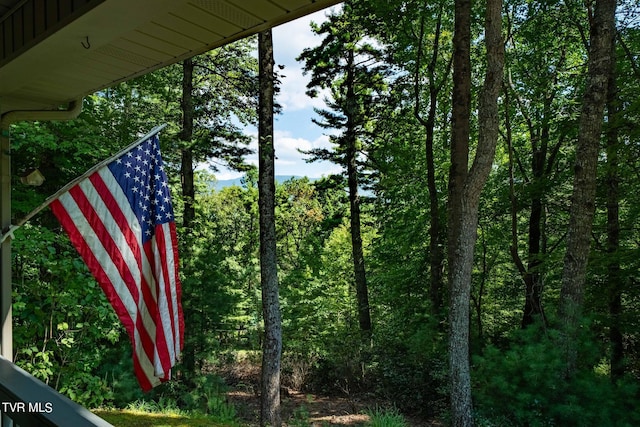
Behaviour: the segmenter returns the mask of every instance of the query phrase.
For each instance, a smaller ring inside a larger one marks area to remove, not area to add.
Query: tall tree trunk
[[[471,0],[455,0],[455,17],[453,47],[452,141],[450,154],[451,164],[449,173],[448,196],[448,257],[449,269],[448,274],[450,295],[449,316],[449,355],[450,401],[453,427],[474,426],[469,359],[469,315],[471,266],[462,265],[469,254],[463,254],[466,242],[462,242],[463,193],[465,181],[468,171],[469,140],[470,132],[471,92],[470,47],[471,35]],[[466,266],[468,271],[462,271]]]
[[[357,147],[357,138],[355,126],[356,103],[355,86],[355,67],[354,52],[350,48],[348,55],[346,82],[347,88],[346,100],[347,106],[345,110],[347,121],[345,136],[346,140],[346,158],[350,208],[350,223],[353,259],[359,326],[365,340],[370,338],[372,329],[368,294],[361,230],[360,207],[360,200],[358,186]]]
[[[459,257],[457,253],[457,235],[460,233],[464,184],[468,171],[468,164],[470,129],[471,93],[470,45],[471,39],[471,0],[455,0],[455,17],[453,47],[453,85],[452,102],[451,147],[448,192],[448,245],[449,279],[451,283],[452,266],[458,264],[454,261]]]
[[[567,240],[567,248],[564,260],[559,310],[559,317],[562,326],[563,338],[562,344],[565,355],[565,375],[570,378],[576,370],[577,356],[577,333],[582,311],[584,289],[590,245],[590,238],[595,210],[596,178],[597,164],[610,67],[613,38],[615,34],[615,18],[616,0],[596,0],[591,25],[587,84],[584,96],[579,125],[579,130],[574,171],[573,191]]]
[[[619,184],[618,135],[619,105],[617,97],[617,86],[615,44],[615,38],[612,44],[610,72],[608,83],[607,103],[608,125],[606,136],[607,141],[606,146],[607,169],[606,174],[607,196],[607,251],[609,255],[607,261],[609,292],[610,335],[611,353],[610,359],[611,369],[611,378],[614,382],[620,379],[624,374],[624,352],[620,318],[622,314],[622,297],[624,278],[621,273],[618,255],[620,230],[619,219]]]
[[[182,102],[181,101],[182,113],[182,122],[181,139],[187,145],[182,149],[181,156],[182,191],[184,204],[183,225],[186,230],[190,230],[192,226],[195,215],[194,201],[195,201],[194,177],[193,156],[191,146],[193,135],[194,117],[193,94],[193,73],[194,67],[193,60],[190,58],[183,61]]]
[[[547,118],[547,100],[545,100],[545,114],[541,134],[539,138],[532,134],[533,153],[532,158],[532,185],[531,207],[529,219],[527,268],[524,274],[525,290],[525,303],[522,321],[522,328],[534,323],[536,317],[540,317],[544,321],[544,311],[542,305],[542,276],[539,270],[542,263],[540,258],[541,252],[543,205],[544,185],[549,139],[549,122]]]
[[[259,99],[259,179],[260,249],[261,284],[265,337],[263,343],[261,399],[260,425],[277,427],[282,425],[280,403],[280,374],[282,343],[282,332],[277,270],[275,212],[275,189],[273,127],[275,82],[272,33],[270,29],[259,33],[258,39],[259,57],[259,84],[260,88]]]
[[[190,146],[193,135],[194,116],[193,99],[193,62],[190,58],[183,61],[182,98],[181,102],[182,116],[182,126],[180,138],[185,145],[181,151],[181,176],[182,196],[184,205],[183,220],[183,226],[186,233],[190,235],[195,217],[194,199],[195,200],[193,156]],[[184,352],[184,367],[188,376],[195,375],[196,367],[196,344],[192,338],[185,343]],[[189,289],[185,289],[186,302],[184,313],[186,325],[193,325],[193,304],[196,298],[187,294]],[[184,248],[189,251],[189,244]]]
[[[432,48],[432,56],[427,68],[429,87],[429,106],[426,119],[420,114],[420,90],[421,82],[420,73],[423,45],[425,34],[425,17],[421,16],[420,31],[418,38],[418,49],[414,77],[414,100],[415,104],[414,115],[425,130],[425,155],[427,171],[427,184],[430,205],[429,220],[430,225],[429,232],[430,241],[429,246],[430,281],[429,293],[432,313],[439,318],[443,309],[443,269],[444,259],[443,242],[444,238],[442,230],[440,215],[440,204],[435,177],[434,144],[434,134],[435,128],[438,96],[444,84],[436,81],[436,70],[439,48],[442,20],[442,7],[438,15]],[[442,79],[442,83],[447,78],[451,64],[449,62],[449,67]]]
[[[550,93],[545,95],[541,128],[537,129],[526,110],[524,102],[519,97],[513,84],[509,79],[510,86],[515,95],[521,109],[521,113],[525,118],[529,131],[532,149],[532,155],[531,168],[532,172],[531,189],[531,209],[529,218],[527,268],[524,266],[517,250],[517,225],[515,196],[513,192],[513,173],[510,165],[510,186],[512,202],[512,246],[511,251],[512,257],[525,283],[525,301],[521,326],[525,328],[539,318],[546,324],[546,318],[542,303],[543,280],[541,272],[542,264],[541,256],[545,251],[543,228],[544,224],[544,189],[546,181],[552,170],[558,152],[561,146],[562,138],[556,143],[549,155],[549,147],[551,128],[550,118],[553,114],[552,105],[557,92],[555,85],[558,71],[557,68],[552,78],[554,84]],[[513,148],[511,144],[511,134],[509,121],[507,122],[510,162],[512,166],[513,159]],[[565,53],[563,49],[560,62],[564,62]]]
[[[545,97],[543,118],[539,141],[540,146],[535,148],[532,156],[533,190],[529,223],[528,250],[528,263],[525,281],[526,286],[525,303],[522,326],[526,326],[533,323],[536,317],[540,317],[544,323],[545,317],[542,302],[542,294],[543,284],[540,269],[542,264],[541,257],[542,226],[544,205],[543,201],[545,182],[547,178],[546,167],[550,134],[550,121],[552,96]],[[548,160],[553,163],[553,158]]]
[[[542,301],[542,292],[543,288],[542,277],[539,270],[542,263],[540,259],[540,247],[542,232],[541,226],[543,209],[542,199],[536,196],[532,201],[529,223],[529,244],[528,257],[529,259],[526,273],[524,274],[525,290],[525,302],[521,324],[523,328],[534,323],[535,319],[539,318],[546,324]]]
[[[450,201],[450,228],[449,256],[450,300],[450,324],[449,353],[452,420],[454,426],[474,426],[469,360],[469,322],[471,277],[477,231],[480,194],[491,170],[497,142],[499,125],[497,100],[502,83],[504,56],[501,32],[501,0],[486,0],[485,39],[487,54],[487,69],[478,107],[479,131],[476,153],[472,167],[469,171],[458,169],[460,165],[466,163],[468,158],[469,112],[459,111],[463,108],[470,108],[470,75],[469,62],[471,4],[465,0],[456,0],[456,33],[454,37],[454,113],[452,152],[452,175],[450,179],[450,195],[457,197]],[[467,141],[463,140],[462,135],[466,135]]]
[[[425,127],[427,131],[426,141],[427,179],[427,185],[429,193],[430,205],[430,211],[429,215],[430,223],[429,236],[430,240],[429,244],[430,258],[430,285],[429,292],[432,308],[432,312],[436,315],[441,315],[443,311],[443,267],[444,261],[443,240],[443,234],[441,229],[440,208],[439,194],[437,188],[435,177],[435,166],[433,145],[434,137],[435,120],[437,105],[437,94],[432,90],[428,118]]]
[[[528,266],[525,267],[520,257],[518,249],[518,231],[517,202],[515,194],[513,165],[514,161],[514,151],[512,143],[512,132],[509,111],[509,92],[508,89],[505,93],[505,116],[506,138],[508,146],[509,168],[509,186],[511,210],[511,245],[510,250],[512,258],[525,284],[525,301],[521,325],[522,329],[533,323],[536,315],[543,315],[541,300],[542,292],[542,283],[541,276],[537,270],[541,264],[539,257],[542,233],[542,221],[543,215],[542,192],[540,188],[546,154],[536,148],[537,139],[535,135],[531,121],[527,119],[529,125],[533,152],[532,166],[533,174],[531,208],[529,219],[528,250]]]

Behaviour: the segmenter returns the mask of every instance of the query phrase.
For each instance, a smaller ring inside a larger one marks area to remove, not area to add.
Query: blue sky
[[[276,101],[283,107],[282,113],[275,118],[274,127],[274,141],[276,158],[275,167],[275,175],[295,175],[315,178],[341,172],[341,168],[328,162],[306,163],[302,154],[297,149],[308,150],[312,148],[329,147],[328,130],[322,129],[311,121],[315,114],[313,110],[314,107],[324,108],[322,96],[312,99],[305,94],[308,77],[303,75],[301,64],[294,60],[306,47],[318,46],[322,38],[313,34],[310,28],[310,22],[322,23],[330,8],[282,25],[273,29],[275,64],[285,66],[284,70],[277,70],[283,75],[281,91]],[[226,170],[222,170],[215,175],[220,180],[235,178],[242,174]],[[254,137],[253,148],[257,151],[256,137],[258,131],[254,128],[249,128],[246,132]],[[257,155],[252,155],[246,161],[257,165]]]

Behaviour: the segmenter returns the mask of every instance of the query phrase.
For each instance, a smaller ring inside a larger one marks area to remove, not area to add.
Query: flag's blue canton
[[[173,211],[170,199],[167,178],[160,154],[158,136],[156,135],[142,143],[113,162],[108,166],[123,190],[141,225],[143,244],[153,237],[156,225],[173,221]]]

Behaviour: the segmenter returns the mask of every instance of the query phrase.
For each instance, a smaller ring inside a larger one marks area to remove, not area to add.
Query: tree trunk
[[[521,324],[523,328],[533,323],[536,317],[540,317],[545,322],[542,304],[542,291],[543,287],[542,276],[539,270],[542,263],[540,258],[541,252],[543,205],[543,198],[544,192],[543,183],[546,178],[545,174],[548,150],[549,134],[548,108],[547,103],[551,101],[547,99],[545,103],[545,114],[543,120],[543,128],[539,139],[532,134],[533,153],[532,158],[532,171],[533,179],[532,184],[531,209],[529,219],[528,246],[528,265],[524,275],[525,289],[525,305]]]
[[[355,126],[356,103],[355,86],[354,53],[351,48],[348,53],[348,59],[346,80],[347,90],[346,101],[347,105],[346,110],[347,123],[345,135],[347,148],[346,153],[347,175],[350,206],[350,223],[353,259],[359,326],[365,340],[370,338],[372,329],[364,257],[361,231],[360,208],[360,199],[358,189],[357,146],[357,138]]]
[[[582,105],[574,170],[574,181],[567,240],[567,249],[564,260],[559,310],[559,317],[563,331],[562,344],[565,355],[565,375],[570,378],[575,373],[577,360],[577,333],[582,312],[583,296],[590,245],[590,239],[595,209],[597,163],[610,68],[612,46],[615,29],[614,19],[616,6],[616,0],[596,0],[593,18],[590,20],[591,26],[587,84]]]
[[[468,172],[468,163],[470,128],[471,94],[470,44],[471,38],[471,0],[455,0],[455,17],[453,47],[453,83],[452,106],[452,123],[451,164],[449,173],[448,196],[448,259],[450,267],[449,276],[450,283],[453,272],[451,266],[456,265],[456,240],[461,228],[461,220],[464,183]]]
[[[261,399],[260,425],[277,427],[282,425],[280,405],[280,373],[282,342],[282,332],[277,271],[275,213],[275,187],[273,129],[274,93],[274,66],[272,33],[270,29],[259,33],[258,43],[259,47],[259,84],[260,88],[259,101],[259,181],[258,185],[259,195],[260,230],[260,260],[263,313],[265,333],[263,345]]]
[[[529,217],[527,267],[525,267],[520,257],[517,249],[518,245],[516,203],[514,191],[513,164],[513,151],[510,120],[507,112],[506,117],[507,137],[509,148],[509,170],[512,225],[512,236],[511,255],[523,279],[525,286],[525,301],[521,326],[525,328],[533,323],[538,316],[546,324],[546,318],[542,303],[543,281],[541,273],[542,263],[541,256],[545,251],[543,227],[544,227],[544,189],[546,180],[552,169],[561,141],[556,144],[548,157],[551,127],[549,117],[553,114],[551,109],[556,92],[555,87],[550,94],[545,96],[541,130],[537,130],[524,107],[524,102],[518,97],[513,83],[509,82],[521,109],[521,113],[525,117],[529,131],[532,149],[531,168],[532,172],[531,189],[531,208]],[[508,92],[504,96],[508,103]]]
[[[619,184],[618,135],[619,106],[617,95],[615,43],[614,38],[611,51],[611,61],[608,85],[607,102],[608,126],[606,134],[607,142],[606,146],[607,170],[606,174],[607,196],[607,250],[609,293],[610,336],[611,352],[610,360],[611,368],[611,379],[615,382],[624,376],[624,352],[620,318],[622,314],[622,297],[624,278],[620,270],[620,264],[618,256],[620,228],[619,219]]]
[[[455,111],[469,106],[470,93],[466,90],[470,84],[470,69],[463,69],[469,65],[470,21],[471,4],[464,0],[456,0],[456,33],[454,37],[454,116],[460,118],[453,123],[452,160],[452,172],[456,172],[450,178],[450,193],[458,197],[450,202],[450,212],[452,212],[449,248],[450,267],[450,326],[449,351],[452,422],[454,426],[474,426],[469,360],[469,321],[471,278],[475,244],[477,237],[478,215],[480,194],[491,170],[497,142],[499,125],[497,99],[501,88],[504,57],[501,29],[501,0],[486,0],[485,39],[487,54],[487,69],[478,107],[479,135],[475,158],[470,171],[457,169],[468,157],[468,141],[463,141],[460,135],[469,135],[469,112]],[[456,66],[464,68],[456,70]]]
[[[471,259],[473,249],[468,247],[468,242],[463,242],[462,218],[463,214],[463,191],[468,169],[469,140],[470,134],[471,88],[470,50],[471,0],[455,0],[455,16],[453,48],[452,140],[451,147],[448,192],[448,255],[449,269],[448,273],[450,293],[449,318],[449,361],[450,401],[453,427],[474,426],[469,359],[469,313],[471,265],[464,265],[464,260],[470,256],[462,251],[471,250]]]
[[[429,96],[429,106],[426,120],[420,115],[420,90],[421,82],[420,73],[423,45],[425,34],[425,17],[421,16],[420,31],[418,38],[418,49],[414,77],[414,100],[415,104],[414,115],[425,130],[425,156],[427,171],[427,186],[429,193],[429,202],[430,206],[429,217],[430,222],[429,234],[430,240],[429,247],[430,281],[429,293],[432,313],[439,319],[443,309],[443,266],[444,262],[443,237],[440,215],[440,204],[435,177],[434,144],[434,133],[435,129],[438,97],[443,85],[436,82],[436,68],[438,59],[442,20],[442,8],[438,15],[432,48],[432,56],[427,68]],[[449,67],[443,77],[445,79],[449,72],[451,63],[449,63]]]
[[[440,222],[440,205],[435,176],[435,166],[433,146],[434,140],[434,133],[437,104],[437,92],[431,89],[430,104],[427,121],[425,125],[426,131],[426,139],[427,183],[430,201],[430,211],[429,215],[430,223],[429,235],[430,239],[429,247],[430,255],[430,298],[432,306],[432,312],[436,315],[441,315],[443,310],[443,266],[444,262],[443,241]]]
[[[193,95],[193,73],[194,65],[191,58],[183,61],[182,101],[181,105],[182,109],[182,121],[181,140],[187,145],[182,149],[181,158],[182,190],[184,206],[183,221],[183,225],[188,232],[191,229],[195,215],[194,201],[195,201],[194,177],[193,156],[191,146],[193,135],[194,118]]]

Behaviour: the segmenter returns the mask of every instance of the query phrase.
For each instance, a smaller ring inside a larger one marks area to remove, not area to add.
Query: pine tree
[[[366,151],[365,144],[367,126],[376,100],[376,94],[383,90],[385,69],[380,63],[380,56],[376,49],[365,40],[365,31],[355,18],[350,2],[346,2],[341,12],[330,16],[328,20],[321,25],[312,25],[314,33],[326,36],[319,47],[305,49],[298,59],[305,62],[304,71],[311,74],[307,95],[314,97],[319,94],[319,89],[328,89],[331,97],[325,100],[330,110],[316,110],[322,119],[313,121],[324,128],[337,129],[342,133],[329,137],[334,145],[334,150],[313,150],[309,152],[312,156],[311,160],[328,160],[340,165],[346,170],[350,207],[350,218],[353,264],[358,311],[359,326],[365,339],[370,336],[372,327],[369,304],[368,290],[361,232],[361,199],[358,188],[362,185],[363,166],[362,153]]]
[[[259,80],[260,84],[259,103],[259,176],[258,184],[259,192],[260,234],[260,260],[263,314],[265,333],[263,348],[260,425],[278,427],[282,424],[280,409],[280,372],[282,345],[282,331],[277,272],[275,210],[275,190],[273,125],[275,84],[272,33],[270,29],[259,33],[259,57],[260,65]]]

